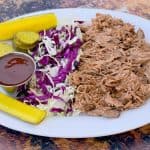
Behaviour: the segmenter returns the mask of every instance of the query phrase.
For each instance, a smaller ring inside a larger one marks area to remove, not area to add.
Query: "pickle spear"
[[[10,20],[0,23],[0,40],[7,40],[12,39],[14,35],[18,32],[23,31],[28,31],[39,32],[39,31],[48,29],[56,26],[57,24],[57,18],[55,14],[53,13],[45,13],[47,14],[43,14],[32,16]]]
[[[4,94],[0,93],[0,110],[5,112],[24,121],[27,122],[34,124],[37,124],[41,122],[46,116],[46,111],[38,109],[38,108],[28,105],[17,100]]]

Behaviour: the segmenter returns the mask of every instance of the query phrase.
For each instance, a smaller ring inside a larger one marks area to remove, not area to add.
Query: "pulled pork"
[[[122,111],[129,109],[138,107],[142,105],[147,99],[150,95],[150,45],[144,41],[144,32],[140,29],[136,32],[133,25],[126,23],[119,19],[115,19],[108,15],[97,14],[95,19],[93,19],[91,25],[87,25],[81,24],[80,27],[83,35],[83,39],[84,43],[82,46],[83,54],[81,58],[78,70],[70,74],[69,79],[70,84],[76,87],[75,100],[73,108],[78,110],[89,115],[109,117],[118,117]]]

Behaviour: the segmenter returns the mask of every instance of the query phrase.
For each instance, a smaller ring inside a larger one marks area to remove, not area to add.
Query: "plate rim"
[[[50,9],[44,10],[28,13],[25,14],[11,19],[12,20],[19,18],[25,17],[28,16],[32,16],[38,14],[43,14],[49,12],[70,11],[75,10],[73,11],[80,10],[85,10],[83,11],[91,10],[100,12],[101,11],[105,13],[103,14],[107,14],[105,12],[112,14],[111,13],[113,12],[121,14],[124,14],[128,16],[136,17],[138,19],[148,22],[148,24],[150,24],[150,20],[146,19],[136,15],[130,14],[128,13],[115,10],[98,9],[96,8],[60,8],[56,9]],[[20,129],[13,128],[12,126],[1,123],[0,124],[1,125],[10,129],[24,133],[35,135],[42,136],[51,137],[69,138],[80,138],[95,137],[99,137],[111,135],[118,134],[132,130],[143,126],[150,123],[150,120],[144,123],[143,121],[143,124],[139,125],[136,126],[128,129],[126,129],[116,132],[109,134],[100,135],[99,132],[96,136],[96,134],[91,134],[75,136],[71,135],[73,136],[57,135],[51,135],[49,136],[49,135],[34,133],[34,131],[29,133],[29,132],[25,130],[23,132],[23,130],[19,128]]]

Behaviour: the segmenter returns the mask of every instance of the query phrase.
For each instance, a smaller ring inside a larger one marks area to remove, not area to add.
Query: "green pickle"
[[[37,44],[27,45],[23,44],[19,41],[17,39],[14,39],[13,43],[14,41],[14,46],[18,49],[22,50],[26,50],[25,51],[29,49],[33,49],[36,45]]]
[[[13,41],[14,45],[17,49],[25,52],[30,49],[33,49],[36,45],[36,44],[40,39],[40,37],[38,33],[34,32],[18,32],[14,37]]]
[[[39,34],[35,32],[18,32],[16,35],[16,39],[18,39],[22,44],[29,45],[35,44],[39,39]]]
[[[6,43],[0,43],[0,57],[1,57],[9,53],[14,52],[14,50],[12,46]]]

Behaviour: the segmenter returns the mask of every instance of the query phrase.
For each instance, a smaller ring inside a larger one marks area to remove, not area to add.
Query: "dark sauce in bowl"
[[[13,86],[20,85],[29,80],[33,74],[35,70],[35,65],[31,57],[26,55],[28,54],[19,53],[15,52],[17,53],[11,53],[4,56],[0,58],[0,85],[7,86]]]

